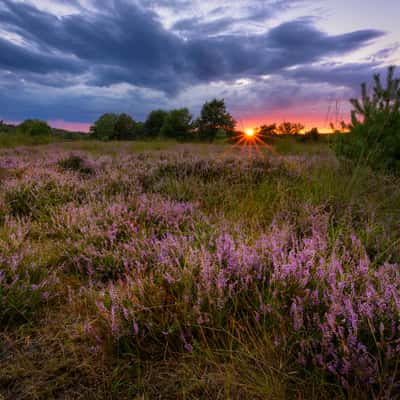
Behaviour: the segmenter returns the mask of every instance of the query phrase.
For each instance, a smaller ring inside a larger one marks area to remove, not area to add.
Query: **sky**
[[[309,128],[316,126],[325,131],[331,123],[349,118],[349,98],[358,94],[361,81],[370,81],[373,73],[384,73],[387,66],[400,64],[400,25],[397,20],[400,10],[400,0],[190,0],[0,0],[0,119],[16,123],[27,118],[39,118],[49,121],[52,126],[85,131],[104,112],[130,113],[135,120],[143,121],[152,109],[188,107],[196,117],[203,103],[214,98],[223,98],[242,130],[265,123],[289,121],[301,122]]]

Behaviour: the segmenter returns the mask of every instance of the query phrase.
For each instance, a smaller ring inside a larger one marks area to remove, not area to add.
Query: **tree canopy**
[[[198,135],[200,139],[211,141],[215,139],[219,131],[222,130],[229,135],[229,133],[235,129],[236,123],[232,116],[227,110],[224,100],[213,99],[213,100],[204,104],[202,108],[200,116],[196,122],[196,124],[198,131]]]
[[[160,135],[161,131],[161,130],[168,115],[168,112],[164,110],[160,109],[156,110],[154,110],[150,112],[144,124],[144,128],[146,136],[151,137],[155,137]]]
[[[192,133],[193,123],[193,118],[191,114],[187,108],[182,108],[180,109],[171,110],[167,115],[164,121],[163,125],[161,129],[161,135],[167,138],[175,138],[178,140],[186,140],[190,139]]]
[[[279,134],[290,135],[295,135],[300,134],[300,132],[306,127],[300,123],[283,122],[277,127],[277,131]]]
[[[97,120],[91,128],[92,137],[101,140],[123,140],[134,139],[140,136],[142,132],[142,127],[140,123],[135,122],[131,116],[124,113],[120,114],[110,113],[105,113]]]

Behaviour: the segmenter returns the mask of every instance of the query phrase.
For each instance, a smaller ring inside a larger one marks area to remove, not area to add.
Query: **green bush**
[[[352,160],[358,163],[364,163],[376,169],[382,169],[396,172],[400,172],[400,78],[394,78],[395,67],[389,67],[386,82],[386,87],[383,87],[379,74],[374,75],[374,85],[372,94],[368,93],[366,82],[361,85],[361,99],[351,99],[351,103],[354,108],[352,112],[352,120],[349,133],[338,135],[335,145],[335,149],[338,156]]]
[[[23,134],[31,136],[51,136],[52,134],[52,130],[48,124],[44,121],[32,119],[27,119],[29,120],[26,120],[17,127],[17,132]]]

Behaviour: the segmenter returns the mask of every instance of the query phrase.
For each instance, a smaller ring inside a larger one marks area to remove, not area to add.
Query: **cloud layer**
[[[246,97],[254,99],[254,93],[258,93],[258,109],[267,106],[269,110],[287,105],[293,100],[293,87],[297,93],[299,101],[305,100],[302,86],[319,81],[321,85],[314,88],[313,96],[317,98],[336,86],[351,89],[366,75],[379,66],[375,59],[361,63],[341,64],[327,64],[328,59],[350,54],[384,35],[382,31],[371,29],[359,30],[338,35],[329,35],[316,28],[312,17],[300,17],[272,26],[270,18],[297,3],[292,1],[267,1],[262,9],[256,8],[249,2],[244,10],[229,13],[222,3],[203,16],[190,15],[190,2],[185,0],[141,2],[124,0],[86,2],[59,2],[60,11],[65,3],[74,8],[74,12],[66,15],[57,15],[29,2],[3,0],[0,10],[0,28],[3,33],[0,40],[0,117],[12,120],[33,116],[50,119],[63,119],[81,122],[90,121],[103,111],[129,111],[141,120],[152,107],[173,107],[185,100],[195,110],[210,96],[224,96],[238,114],[248,114]],[[185,16],[168,25],[162,15],[164,9],[178,13],[183,10]],[[270,95],[280,90],[282,95],[274,96],[276,102],[269,100]]]

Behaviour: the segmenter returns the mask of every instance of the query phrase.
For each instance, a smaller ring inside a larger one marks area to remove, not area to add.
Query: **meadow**
[[[273,153],[262,147],[215,144],[181,144],[171,141],[137,142],[76,141],[22,146],[5,145],[0,152],[0,398],[8,399],[387,399],[400,397],[400,178],[336,159],[327,141],[300,143],[288,138],[275,140]]]

